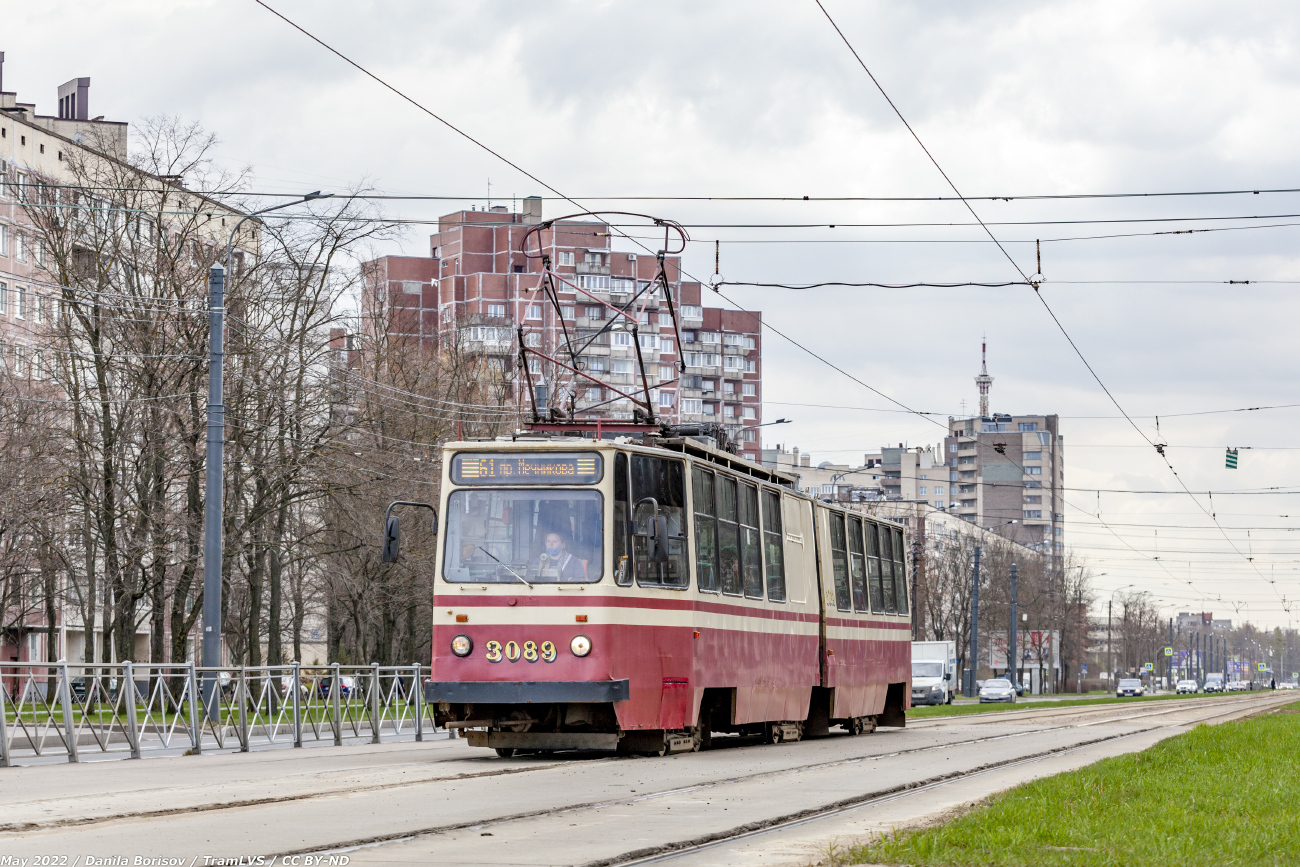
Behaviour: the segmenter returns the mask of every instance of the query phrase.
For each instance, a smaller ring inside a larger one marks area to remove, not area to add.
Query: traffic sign
[[[1165,647],[1163,652],[1166,657],[1171,657],[1173,654],[1173,647]]]
[[[1227,448],[1226,455],[1225,466],[1229,469],[1236,469],[1238,465],[1238,449],[1234,448]]]
[[[1257,664],[1258,671],[1262,672],[1266,670],[1266,664],[1261,662]]]
[[[1149,671],[1154,671],[1154,663],[1148,662],[1144,664],[1144,670]]]

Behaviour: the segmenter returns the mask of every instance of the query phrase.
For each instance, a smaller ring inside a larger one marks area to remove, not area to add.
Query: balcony
[[[610,276],[610,265],[602,265],[583,262],[578,262],[575,267],[575,273],[578,275],[597,275]]]

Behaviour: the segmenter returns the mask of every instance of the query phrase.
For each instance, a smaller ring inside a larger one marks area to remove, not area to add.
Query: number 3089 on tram
[[[797,493],[791,478],[689,437],[603,440],[555,437],[512,441],[451,443],[445,451],[433,614],[432,675],[424,690],[440,725],[462,731],[470,744],[500,752],[587,749],[656,754],[706,748],[716,734],[758,735],[770,742],[827,734],[834,725],[854,733],[903,724],[910,694],[910,620],[903,527]]]

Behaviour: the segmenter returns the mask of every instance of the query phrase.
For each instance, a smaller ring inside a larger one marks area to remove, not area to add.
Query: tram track
[[[844,800],[817,808],[738,827],[704,837],[626,853],[622,855],[583,863],[578,867],[636,867],[673,860],[722,846],[844,815],[853,811],[937,789],[997,771],[1015,768],[1070,754],[1101,743],[1120,741],[1163,728],[1200,723],[1223,716],[1261,712],[1274,703],[1262,696],[1254,702],[1247,700],[1227,709],[1192,720],[1153,726],[1100,738],[1007,761],[990,763],[978,767]],[[1184,711],[1203,708],[1212,703],[1202,703],[1193,708],[1185,706],[1178,709]],[[1117,722],[1136,717],[1125,717],[1113,721]],[[1082,724],[1075,727],[1098,724],[1094,722]],[[1157,716],[1162,712],[1139,716]]]
[[[908,726],[918,729],[944,725],[962,724],[982,724],[1006,721],[1085,714],[1103,714],[1130,707],[1149,707],[1153,705],[1174,705],[1178,709],[1188,709],[1213,706],[1223,702],[1248,700],[1263,694],[1257,693],[1253,695],[1229,696],[1212,699],[1168,699],[1158,702],[1136,702],[1129,704],[1110,702],[1091,705],[1044,706],[1012,711],[992,710],[946,716],[927,717],[908,721]]]
[[[1219,712],[1200,716],[1193,720],[1173,722],[1103,736],[1002,761],[988,763],[871,792],[794,813],[736,827],[703,837],[632,852],[610,858],[585,863],[582,867],[610,867],[655,862],[680,857],[698,851],[838,815],[856,809],[994,772],[1067,754],[1099,744],[1130,738],[1164,728],[1197,723],[1227,715],[1252,712],[1268,707],[1276,696],[1254,696],[1231,701],[1231,708],[1219,702],[1199,702],[1111,719],[1061,725],[999,734],[885,752],[874,752],[795,766],[726,777],[619,798],[610,798],[504,815],[486,819],[468,820],[332,844],[314,854],[343,854],[413,841],[420,838],[463,831],[482,831],[529,820],[646,802],[715,788],[903,756],[927,754],[969,746],[1026,737],[1109,722],[1119,723],[1172,713],[1215,709]]]

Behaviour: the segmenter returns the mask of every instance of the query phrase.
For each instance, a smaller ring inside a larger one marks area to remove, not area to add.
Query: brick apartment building
[[[362,328],[385,329],[388,337],[412,340],[434,349],[454,339],[464,348],[494,356],[503,373],[518,374],[518,328],[523,327],[525,347],[567,363],[566,335],[578,351],[579,367],[600,383],[574,376],[536,356],[530,357],[530,375],[539,407],[572,408],[579,419],[631,420],[636,405],[618,392],[642,399],[644,392],[632,330],[608,306],[639,312],[636,334],[657,419],[672,423],[717,423],[725,426],[745,457],[759,461],[759,438],[754,427],[761,423],[761,314],[704,306],[700,283],[682,279],[679,256],[664,256],[664,271],[676,306],[681,337],[679,346],[666,300],[653,285],[658,267],[656,254],[617,252],[611,248],[612,227],[594,219],[558,222],[530,237],[530,248],[536,256],[539,242],[563,282],[556,283],[559,310],[538,288],[543,267],[541,259],[527,257],[521,248],[525,234],[542,220],[542,199],[526,198],[517,213],[504,206],[450,213],[441,218],[427,257],[387,256],[367,263]],[[522,407],[531,408],[523,389],[516,395]]]

